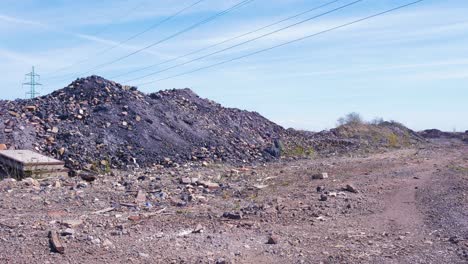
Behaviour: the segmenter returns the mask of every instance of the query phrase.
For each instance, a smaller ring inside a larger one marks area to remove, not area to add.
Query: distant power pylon
[[[30,80],[27,82],[23,83],[23,86],[26,85],[30,86],[30,88],[29,92],[26,93],[26,97],[28,97],[32,99],[36,97],[36,96],[40,94],[36,91],[36,86],[40,86],[43,85],[39,83],[36,81],[40,79],[40,75],[37,74],[36,75],[34,65],[31,72],[25,75],[25,78]]]

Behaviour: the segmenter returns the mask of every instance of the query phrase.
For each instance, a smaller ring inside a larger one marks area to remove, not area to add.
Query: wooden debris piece
[[[101,214],[113,211],[114,210],[116,209],[114,207],[110,207],[108,208],[107,208],[97,211],[91,214]]]
[[[121,206],[130,207],[137,207],[137,204],[127,203],[122,203],[124,202],[120,203]]]
[[[52,247],[52,249],[61,254],[64,254],[65,250],[65,249],[61,241],[60,241],[58,233],[55,231],[50,231],[49,236],[50,239],[50,243]]]

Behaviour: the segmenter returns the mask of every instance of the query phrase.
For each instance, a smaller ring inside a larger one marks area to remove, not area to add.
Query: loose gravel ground
[[[269,163],[263,166],[235,167],[223,164],[209,164],[205,166],[190,164],[176,168],[157,167],[130,171],[116,171],[108,175],[101,175],[91,183],[78,177],[17,182],[5,180],[0,183],[0,263],[282,263],[468,263],[468,145],[455,140],[440,140],[424,147],[391,150],[374,154]],[[50,231],[57,231],[65,248],[63,255],[54,251],[48,236]],[[314,174],[328,173],[324,179],[313,179]]]

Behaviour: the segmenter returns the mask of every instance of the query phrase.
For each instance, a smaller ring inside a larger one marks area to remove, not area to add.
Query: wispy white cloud
[[[0,47],[0,56],[9,61],[14,61],[28,64],[32,64],[32,63],[34,60],[29,56],[24,55],[21,53],[14,52],[9,50],[1,49]]]
[[[37,27],[49,28],[49,27],[39,22],[28,20],[23,19],[16,17],[9,16],[0,14],[0,20],[4,21],[4,22],[20,24],[36,26]]]
[[[422,73],[414,76],[424,76],[426,81],[428,76],[432,75],[431,79],[435,78],[440,79],[443,75],[445,79],[451,77],[456,78],[468,76],[468,72],[464,70],[465,74],[456,73],[452,74],[445,73],[442,75],[436,74],[431,70],[426,68],[433,68],[463,66],[468,66],[468,60],[464,59],[456,59],[452,60],[431,61],[422,63],[406,64],[398,64],[376,65],[364,67],[360,66],[356,66],[352,68],[347,67],[343,68],[338,68],[327,70],[316,71],[312,70],[306,71],[301,71],[298,69],[303,69],[307,66],[303,64],[295,65],[296,71],[292,71],[288,73],[272,76],[274,78],[289,78],[300,77],[317,76],[332,75],[373,73],[378,72],[400,70],[415,70]],[[273,70],[269,64],[265,64],[261,65],[251,65],[253,71],[254,70],[261,71],[266,73]],[[430,74],[424,73],[430,71]]]
[[[403,79],[415,81],[425,81],[425,82],[429,81],[452,80],[468,80],[468,66],[463,68],[454,69],[446,70],[447,69],[439,70],[423,71],[421,72],[411,73],[403,75]],[[454,88],[459,88],[458,86]]]
[[[7,23],[11,23],[29,26],[34,26],[34,27],[56,32],[72,36],[79,38],[88,40],[100,43],[110,44],[113,42],[112,41],[85,34],[77,33],[72,32],[65,30],[37,21],[24,19],[19,17],[8,16],[6,15],[0,14],[0,20],[5,22]]]
[[[129,1],[109,0],[102,0],[98,1],[90,0],[84,0],[80,1],[63,1],[51,3],[44,3],[42,8],[35,8],[34,16],[41,18],[49,24],[59,24],[67,28],[74,28],[82,26],[100,26],[124,24],[145,21],[151,21],[155,22],[176,12],[196,2],[195,0],[173,1],[175,0],[160,0],[156,1],[148,0],[133,0]],[[217,12],[225,9],[241,1],[239,0],[225,0],[221,1],[205,1],[185,11],[182,15],[191,15],[201,13]],[[10,1],[10,3],[5,3],[5,6],[11,6],[11,9],[18,5],[24,8],[29,7],[33,8],[35,2],[29,3],[23,3],[27,0],[22,0],[21,3],[18,1]]]
[[[49,68],[51,58],[56,58],[60,53],[60,57],[67,54],[73,55],[66,60],[59,61],[53,60],[55,63],[55,69],[70,65],[72,63],[83,59],[102,51],[103,47],[89,47],[89,45],[84,45],[82,44],[76,47],[68,47],[61,50],[55,49],[49,50],[45,52],[42,52],[42,58],[36,56],[36,60],[29,59],[32,54],[26,54],[22,55],[11,51],[5,50],[2,51],[3,56],[9,56],[10,59],[15,59],[30,64],[36,63],[43,65],[43,68]],[[0,14],[0,20],[9,23],[31,26],[42,29],[62,34],[89,41],[98,44],[103,44],[108,47],[118,46],[118,50],[124,50],[127,52],[141,49],[143,45],[120,44],[120,42],[91,35],[67,31],[38,21],[24,19]],[[149,49],[144,51],[145,54],[150,55],[156,58],[167,58],[167,55],[156,50],[151,50]]]

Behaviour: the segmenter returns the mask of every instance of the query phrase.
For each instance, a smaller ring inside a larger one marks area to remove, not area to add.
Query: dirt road
[[[0,184],[0,263],[30,263],[34,260],[39,263],[468,263],[468,145],[453,141],[440,141],[423,148],[395,150],[366,156],[333,158],[282,162],[253,167],[237,168],[219,164],[206,167],[183,166],[178,168],[142,170],[116,173],[112,176],[103,176],[91,183],[76,179],[48,179],[37,186],[5,181]],[[50,248],[48,234],[52,230],[58,231],[65,246],[65,254],[54,253]],[[328,172],[328,179],[312,179],[313,174]],[[134,201],[143,192],[141,204]]]

